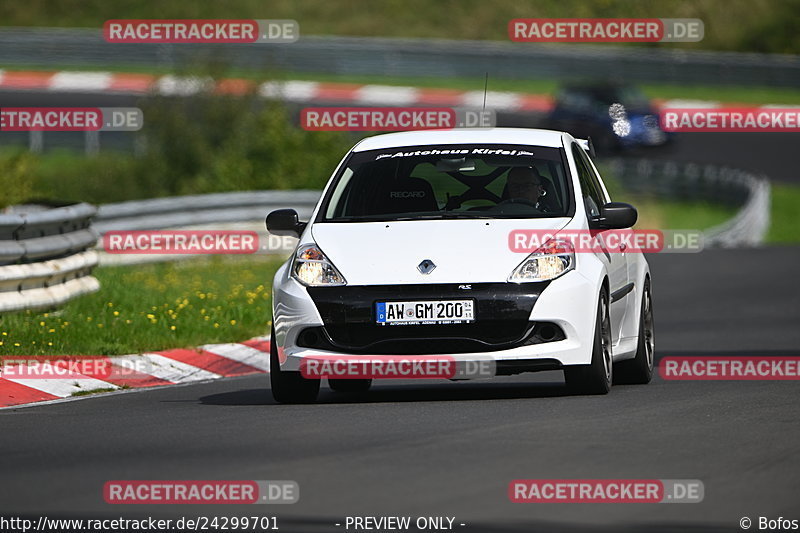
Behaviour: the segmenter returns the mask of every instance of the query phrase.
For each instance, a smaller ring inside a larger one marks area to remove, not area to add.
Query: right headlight
[[[346,285],[346,280],[320,249],[314,244],[309,244],[298,247],[291,268],[291,276],[305,286],[329,286]]]
[[[507,280],[516,283],[546,281],[554,279],[573,269],[575,264],[575,254],[573,244],[566,240],[554,238],[547,241],[524,260],[521,264],[516,267]]]

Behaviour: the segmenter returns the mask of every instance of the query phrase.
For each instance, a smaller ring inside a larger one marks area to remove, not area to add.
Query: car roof
[[[454,144],[511,144],[560,148],[562,144],[562,132],[550,130],[519,128],[459,128],[448,130],[430,130],[410,131],[378,135],[364,139],[354,147],[353,151],[358,152],[379,149],[427,145]]]

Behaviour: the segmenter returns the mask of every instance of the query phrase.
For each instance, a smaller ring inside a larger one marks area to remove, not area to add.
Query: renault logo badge
[[[437,266],[429,259],[424,259],[417,267],[418,271],[423,274],[430,274]]]

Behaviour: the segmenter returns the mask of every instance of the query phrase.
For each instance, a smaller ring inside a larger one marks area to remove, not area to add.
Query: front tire
[[[652,298],[649,276],[645,281],[640,312],[640,319],[638,336],[637,351],[633,359],[618,363],[615,373],[616,382],[623,384],[646,384],[651,381],[654,368],[654,328]]]
[[[271,333],[270,348],[270,379],[272,396],[276,402],[285,404],[308,403],[314,403],[318,397],[321,379],[305,379],[299,371],[281,371],[275,339],[274,326]]]
[[[564,370],[566,384],[569,390],[578,394],[606,394],[610,391],[613,380],[613,369],[611,329],[609,307],[609,297],[607,292],[604,288],[600,294],[594,335],[591,364],[587,365],[568,366]]]

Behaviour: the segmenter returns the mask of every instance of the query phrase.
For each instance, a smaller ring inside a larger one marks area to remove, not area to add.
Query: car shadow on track
[[[275,403],[267,387],[255,389],[246,389],[227,392],[208,395],[199,398],[200,403],[204,405],[227,406],[245,406],[268,405],[274,405]]]
[[[504,383],[465,383],[440,383],[424,384],[414,383],[406,385],[398,384],[378,384],[365,393],[339,393],[326,389],[321,390],[318,403],[377,403],[474,401],[545,398],[568,396],[569,393],[563,383],[522,382]]]
[[[475,401],[548,398],[564,397],[568,396],[585,397],[573,393],[564,386],[563,381],[533,381],[529,379],[516,377],[514,381],[466,382],[451,383],[445,382],[422,383],[418,382],[399,382],[377,383],[367,392],[359,393],[341,393],[331,391],[323,381],[317,404],[373,403]],[[281,405],[274,401],[267,387],[258,389],[248,389],[221,393],[200,397],[200,403],[206,405],[238,405],[242,406],[265,405]]]

